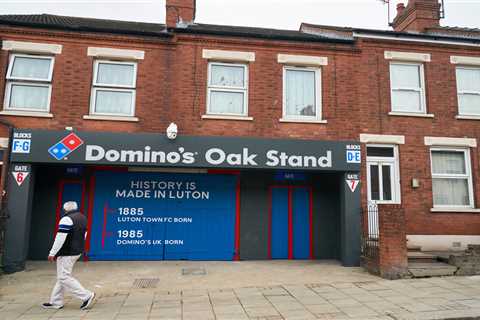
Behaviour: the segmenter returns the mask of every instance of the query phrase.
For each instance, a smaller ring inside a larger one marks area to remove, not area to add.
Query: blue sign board
[[[235,206],[236,202],[235,186],[237,177],[230,175],[146,173],[105,172],[96,172],[96,178],[92,228],[89,256],[91,260],[232,260],[234,255]]]
[[[357,150],[347,150],[346,153],[346,162],[349,163],[361,163],[361,151]]]
[[[12,144],[12,153],[30,153],[31,141],[30,139],[13,139]]]

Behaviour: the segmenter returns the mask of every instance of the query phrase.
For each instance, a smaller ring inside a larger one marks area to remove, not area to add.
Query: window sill
[[[126,116],[115,116],[95,115],[85,115],[84,114],[83,119],[87,120],[91,120],[110,121],[116,121],[133,122],[137,122],[140,120],[136,117]]]
[[[320,120],[314,119],[310,120],[306,119],[293,119],[285,118],[281,118],[280,117],[279,122],[288,123],[311,123],[322,124],[326,124],[329,122],[326,120]]]
[[[434,115],[432,114],[414,113],[404,112],[389,112],[388,115],[395,116],[400,116],[417,117],[430,118],[434,118]]]
[[[0,115],[8,116],[12,116],[31,117],[49,118],[53,118],[53,113],[41,112],[25,111],[7,110],[2,110],[4,111],[0,111]]]
[[[458,115],[457,114],[456,119],[463,120],[480,120],[480,114],[479,116],[473,115]]]
[[[380,205],[401,205],[401,201],[375,201],[375,204]],[[373,201],[369,200],[369,203]]]
[[[228,120],[247,121],[253,121],[254,119],[253,117],[243,116],[239,116],[221,115],[210,115],[206,114],[208,115],[202,115],[202,119],[221,120]]]
[[[460,208],[450,207],[446,207],[444,208],[431,208],[430,211],[433,212],[444,212],[463,213],[480,213],[480,209],[474,208]]]

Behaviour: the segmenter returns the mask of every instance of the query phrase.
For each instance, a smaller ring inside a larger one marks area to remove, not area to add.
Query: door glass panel
[[[392,196],[391,175],[391,166],[387,165],[383,165],[382,168],[382,174],[383,194],[383,200],[388,201],[392,200]]]
[[[370,190],[371,200],[380,200],[379,181],[379,166],[377,165],[370,165]]]

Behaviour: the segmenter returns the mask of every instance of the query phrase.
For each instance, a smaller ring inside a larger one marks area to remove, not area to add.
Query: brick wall
[[[402,278],[404,276],[408,274],[408,262],[406,240],[405,214],[402,205],[379,205],[379,268],[380,274],[383,278],[394,279]]]
[[[362,108],[366,111],[361,119],[364,126],[361,130],[366,133],[401,135],[405,135],[405,145],[399,145],[401,193],[401,200],[405,211],[407,234],[432,235],[436,234],[455,235],[477,235],[480,228],[480,216],[473,213],[434,213],[429,211],[433,207],[430,159],[430,148],[424,144],[424,136],[480,138],[480,127],[477,120],[456,120],[458,110],[456,88],[455,65],[450,63],[450,55],[479,56],[475,51],[452,46],[440,45],[422,46],[418,44],[401,44],[397,42],[362,41],[360,45],[362,49],[361,78],[365,79],[364,74],[373,80],[362,85],[360,93]],[[384,50],[396,51],[430,53],[432,61],[425,64],[425,73],[427,108],[427,113],[434,114],[434,118],[422,118],[390,116],[390,94],[389,61],[384,59]],[[479,148],[470,148],[473,179],[475,205],[480,202]],[[416,189],[411,188],[411,181],[414,177],[420,180],[420,187]],[[364,183],[362,192],[366,195],[366,187]],[[369,98],[363,103],[363,97]]]
[[[0,39],[63,44],[63,53],[56,56],[54,71],[51,109],[54,119],[4,116],[19,128],[35,128],[62,129],[67,125],[79,130],[95,130],[163,133],[170,122],[178,123],[180,135],[216,135],[335,140],[359,139],[361,133],[406,135],[406,144],[399,147],[400,157],[401,195],[405,216],[407,234],[455,234],[476,235],[480,229],[480,215],[461,213],[431,213],[432,202],[429,148],[424,145],[423,136],[439,136],[480,138],[480,127],[475,120],[455,120],[457,112],[455,66],[450,63],[450,55],[479,55],[475,50],[445,45],[391,42],[380,40],[358,40],[355,45],[279,41],[180,34],[171,39],[76,33],[1,27]],[[89,111],[93,64],[93,58],[86,55],[88,46],[124,48],[145,51],[145,59],[138,62],[136,112],[139,122],[119,122],[82,119]],[[206,111],[207,61],[202,58],[202,49],[218,49],[256,52],[256,61],[249,64],[249,115],[254,121],[207,120],[200,118]],[[326,56],[329,62],[322,70],[323,117],[329,124],[283,123],[277,121],[282,115],[282,66],[277,61],[277,53]],[[425,65],[427,106],[428,113],[434,114],[435,118],[420,118],[389,116],[390,104],[389,62],[383,58],[385,50],[431,53],[433,60]],[[476,204],[480,201],[480,171],[477,148],[471,148],[472,168]],[[4,94],[8,52],[0,50],[0,96]],[[412,189],[410,185],[412,177],[420,180],[420,188]],[[363,200],[367,199],[365,180],[362,186]]]

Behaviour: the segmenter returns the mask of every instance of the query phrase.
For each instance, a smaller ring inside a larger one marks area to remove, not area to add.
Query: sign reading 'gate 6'
[[[11,153],[11,162],[43,163],[88,164],[107,165],[148,166],[213,168],[245,168],[315,170],[360,171],[360,146],[357,142],[277,139],[268,139],[228,137],[179,136],[174,140],[169,140],[165,135],[140,133],[76,132],[37,130],[18,130],[17,135],[31,137],[30,153]],[[69,146],[56,148],[58,142],[71,141],[68,137],[73,136],[82,143],[75,144],[75,152],[68,152],[68,157],[60,153],[67,150]]]
[[[26,165],[14,165],[13,167],[12,174],[14,178],[15,181],[19,187],[21,186],[28,176],[30,172],[30,166]]]

